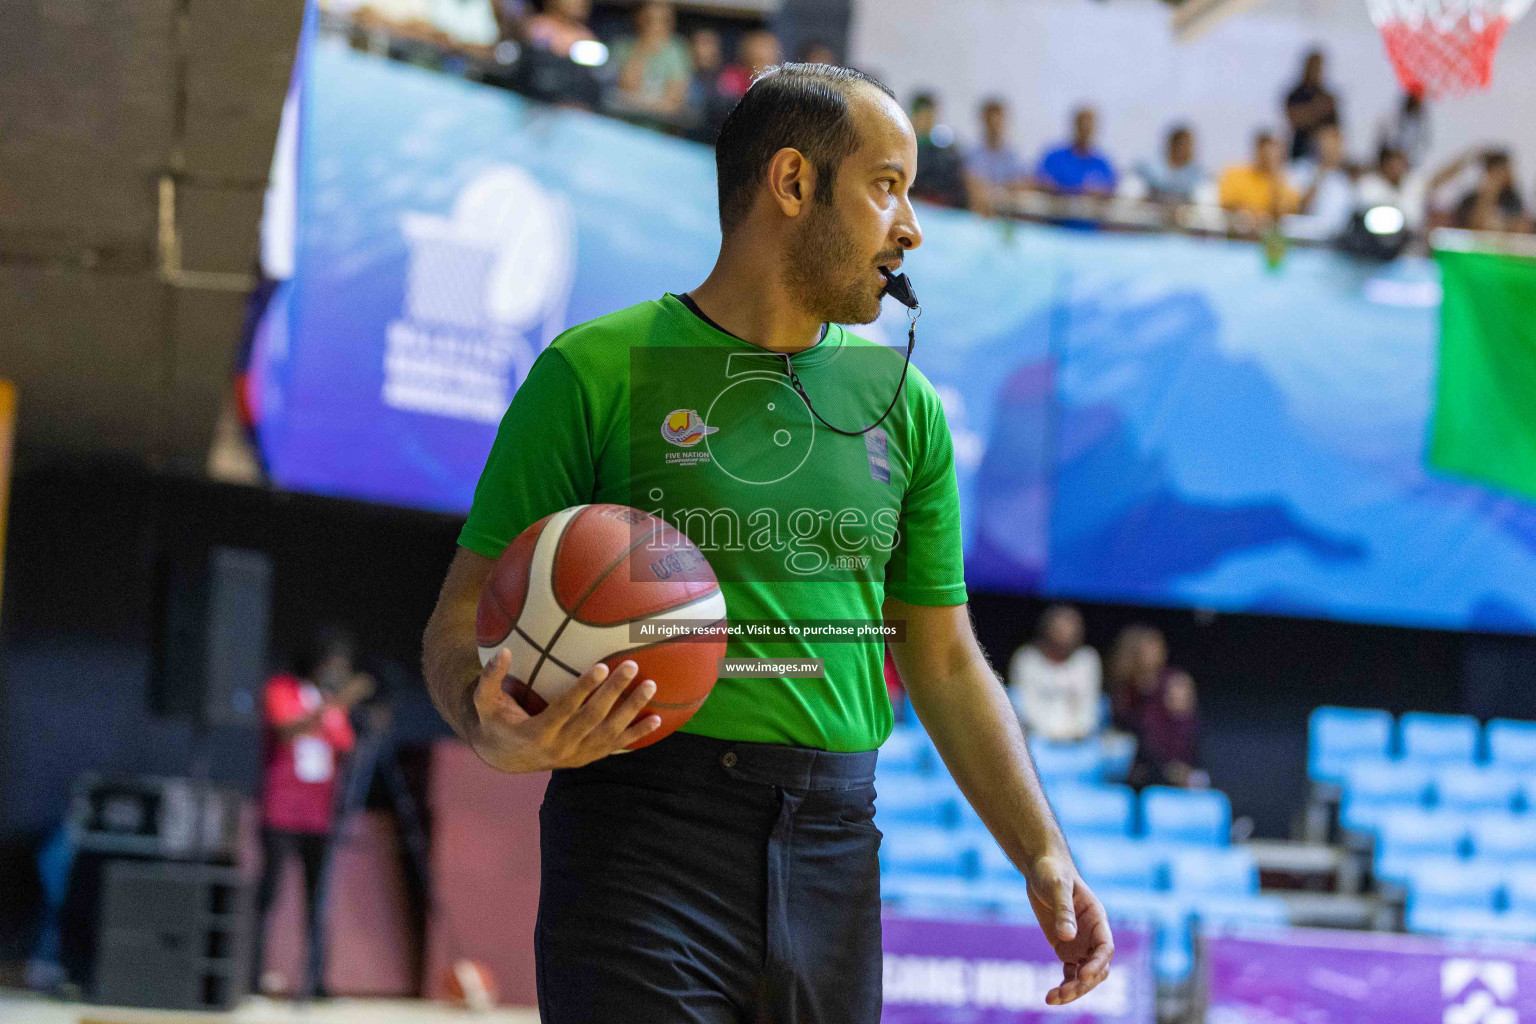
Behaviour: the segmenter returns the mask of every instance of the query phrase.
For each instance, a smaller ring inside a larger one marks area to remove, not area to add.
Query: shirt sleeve
[[[592,500],[596,478],[589,399],[567,357],[556,348],[547,348],[535,361],[504,416],[476,488],[472,508],[458,539],[461,546],[493,559],[527,526],[551,513]]]
[[[347,711],[340,707],[332,706],[325,709],[321,719],[321,730],[325,738],[336,752],[349,753],[355,745],[355,736]]]
[[[914,406],[911,447],[913,466],[901,507],[897,540],[886,569],[886,594],[913,605],[944,606],[966,603],[961,519],[951,435],[940,402],[930,386],[913,390],[923,396]]]

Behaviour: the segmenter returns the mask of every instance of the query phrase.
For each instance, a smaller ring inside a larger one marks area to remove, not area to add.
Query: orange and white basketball
[[[442,989],[450,1003],[477,1012],[488,1012],[494,1008],[498,999],[498,991],[494,976],[486,965],[477,961],[459,958],[444,973]]]
[[[635,749],[660,740],[686,722],[706,700],[718,676],[718,661],[726,652],[726,606],[713,569],[693,542],[665,521],[644,511],[617,504],[590,504],[568,508],[538,520],[513,540],[499,557],[482,592],[477,614],[477,634],[481,664],[487,664],[503,647],[511,651],[511,663],[504,687],[532,715],[540,712],[599,660],[613,669],[628,658],[640,666],[634,682],[653,679],[658,689],[640,717],[653,712],[661,718],[662,726],[632,745]],[[682,635],[652,640],[643,635],[645,622],[659,629],[689,627]]]

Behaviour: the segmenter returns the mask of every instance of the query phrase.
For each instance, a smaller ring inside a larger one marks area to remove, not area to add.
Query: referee
[[[874,773],[876,750],[893,727],[879,641],[730,639],[730,657],[821,657],[826,674],[817,678],[721,678],[695,717],[666,740],[620,757],[606,757],[656,728],[649,679],[624,698],[637,666],[596,667],[533,718],[502,691],[506,652],[481,671],[474,632],[478,597],[495,559],[515,535],[542,516],[579,503],[614,502],[660,511],[709,554],[733,620],[904,620],[905,641],[890,645],[914,706],[960,788],[1028,882],[1032,906],[1065,969],[1047,1004],[1077,1000],[1105,978],[1114,949],[1103,907],[1081,879],[1042,793],[1015,716],[973,633],[964,588],[959,506],[950,435],[935,388],[896,353],[837,326],[875,321],[888,280],[922,236],[907,193],[917,159],[914,131],[889,89],[859,72],[825,65],[788,64],[764,70],[720,129],[716,151],[722,246],[704,283],[570,328],[541,353],[510,404],[485,467],[424,642],[425,672],[438,709],[489,765],[507,772],[553,771],[541,810],[541,895],[535,939],[540,1010],[543,1024],[642,1021],[874,1024],[880,1018],[882,969]]]

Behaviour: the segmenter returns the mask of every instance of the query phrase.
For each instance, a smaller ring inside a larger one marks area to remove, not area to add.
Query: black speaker
[[[216,547],[199,551],[174,553],[162,560],[155,642],[155,671],[150,693],[152,710],[163,715],[191,718],[209,726],[258,725],[259,705],[268,665],[272,563],[263,552],[225,547]]]
[[[252,908],[249,888],[235,868],[157,861],[116,860],[103,863],[94,969],[89,988],[92,1000],[113,1005],[211,1011],[232,1009],[246,991],[249,968]]]

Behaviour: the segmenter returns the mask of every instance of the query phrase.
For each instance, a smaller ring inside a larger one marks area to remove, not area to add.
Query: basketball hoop
[[[1436,99],[1487,88],[1491,80],[1494,56],[1508,26],[1526,12],[1533,0],[1366,0],[1371,17],[1383,36],[1386,48],[1404,90]]]

